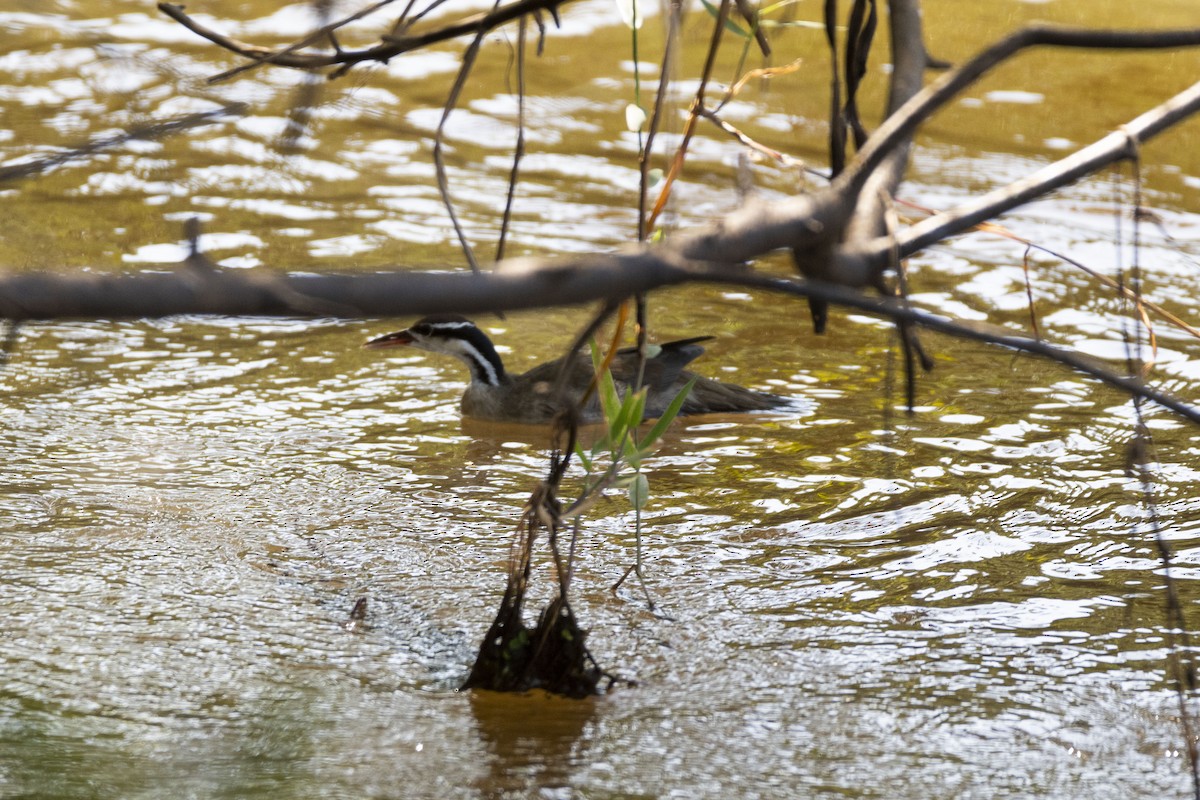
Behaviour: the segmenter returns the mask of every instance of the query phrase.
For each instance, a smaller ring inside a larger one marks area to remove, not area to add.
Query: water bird
[[[593,363],[588,355],[578,352],[535,367],[520,375],[509,375],[490,338],[474,323],[463,316],[444,314],[424,317],[406,329],[374,338],[362,345],[369,350],[405,346],[453,356],[468,366],[471,378],[460,403],[465,416],[499,422],[542,424],[550,422],[561,409],[554,396],[554,385],[566,360],[565,401],[576,404],[593,380]],[[721,382],[689,372],[683,368],[705,351],[699,343],[715,337],[701,336],[651,346],[643,370],[642,386],[648,387],[644,418],[659,417],[686,383],[695,377],[695,382],[679,413],[686,415],[776,410],[792,404],[790,399]],[[610,369],[619,393],[623,396],[635,382],[638,368],[637,348],[625,348],[613,357]],[[594,391],[582,411],[581,422],[592,423],[603,420],[599,402]]]

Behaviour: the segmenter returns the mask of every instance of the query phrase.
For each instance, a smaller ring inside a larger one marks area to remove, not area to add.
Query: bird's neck
[[[497,387],[509,381],[502,361],[491,341],[480,331],[473,329],[460,339],[454,354],[467,365],[470,371],[472,382],[488,386]]]

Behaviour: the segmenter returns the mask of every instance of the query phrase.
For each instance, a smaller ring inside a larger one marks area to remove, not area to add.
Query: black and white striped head
[[[410,346],[430,352],[449,354],[466,363],[470,370],[473,381],[496,387],[507,379],[502,362],[489,338],[471,321],[458,315],[441,314],[424,317],[407,329],[377,337],[365,343],[363,347],[369,349],[379,349],[396,346]]]

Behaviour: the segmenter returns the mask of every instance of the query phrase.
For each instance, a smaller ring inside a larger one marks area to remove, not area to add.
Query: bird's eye
[[[410,330],[411,332],[421,336],[429,336],[432,332],[431,326],[423,323],[413,326]]]

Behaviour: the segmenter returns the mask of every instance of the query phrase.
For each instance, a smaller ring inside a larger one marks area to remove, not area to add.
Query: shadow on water
[[[601,698],[567,699],[539,691],[517,694],[475,690],[470,693],[469,704],[476,731],[488,754],[488,772],[475,784],[482,796],[494,796],[498,792],[518,792],[535,785],[548,794],[570,789],[579,766],[590,761],[586,731],[596,717]]]

